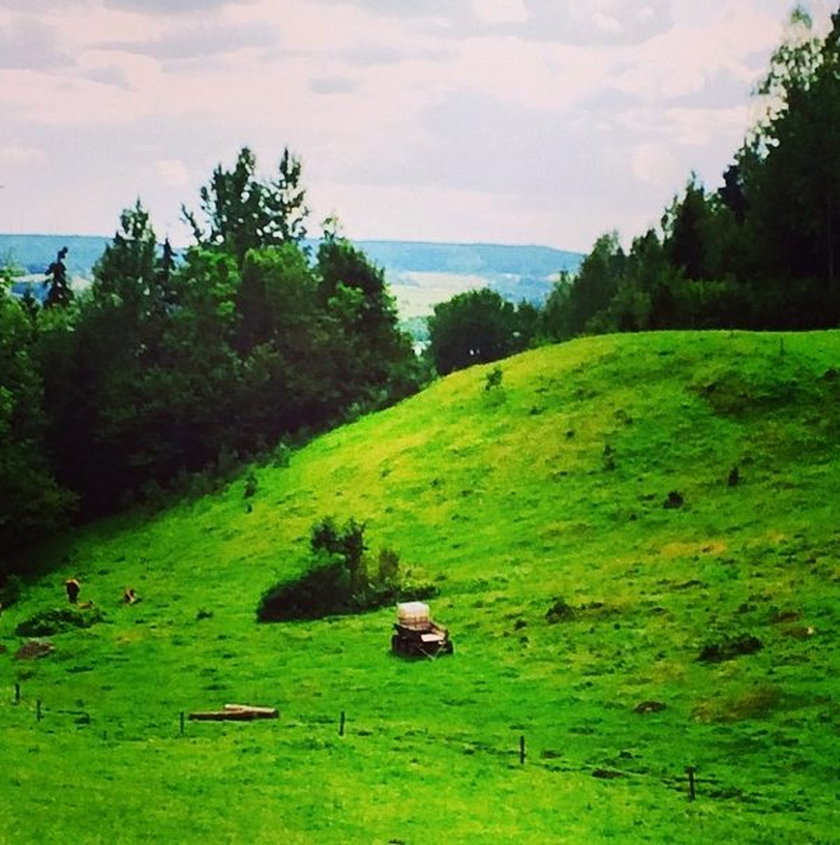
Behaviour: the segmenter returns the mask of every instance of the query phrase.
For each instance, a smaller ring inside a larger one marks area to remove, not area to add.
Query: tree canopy
[[[519,329],[525,328],[530,332],[530,310],[526,304],[517,308],[490,288],[460,293],[448,301],[435,306],[433,315],[429,319],[430,353],[437,372],[443,374],[475,364],[498,360],[524,348],[531,337]]]
[[[554,339],[595,331],[719,327],[768,328],[814,328],[836,326],[840,320],[840,289],[837,264],[840,253],[840,214],[838,210],[840,171],[840,10],[831,16],[831,28],[824,36],[816,35],[811,17],[799,6],[790,17],[785,38],[772,57],[768,73],[754,92],[763,110],[723,175],[721,187],[709,192],[693,175],[663,214],[660,229],[635,238],[626,255],[614,233],[599,238],[575,279],[563,278],[547,303],[543,332]]]
[[[243,147],[231,169],[219,165],[200,192],[200,214],[185,211],[196,242],[176,256],[167,240],[161,243],[140,200],[121,214],[117,231],[95,268],[91,287],[74,293],[68,284],[61,251],[48,272],[50,288],[43,308],[11,297],[5,284],[0,291],[0,361],[3,373],[0,388],[0,481],[4,491],[0,522],[0,548],[11,559],[13,549],[74,516],[82,519],[110,512],[134,499],[154,499],[164,487],[185,483],[193,473],[218,472],[239,460],[268,452],[281,441],[324,428],[360,411],[386,404],[417,389],[419,372],[409,338],[399,330],[395,307],[381,271],[332,229],[325,233],[314,260],[304,242],[307,213],[300,160],[284,149],[274,178],[260,178],[254,153]]]

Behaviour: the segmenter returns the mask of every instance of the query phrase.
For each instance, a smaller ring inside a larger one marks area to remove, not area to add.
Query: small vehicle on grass
[[[392,653],[405,657],[426,657],[432,659],[442,655],[453,654],[454,648],[447,629],[433,621],[430,616],[429,606],[422,602],[404,602],[397,605],[397,621],[394,625],[395,630],[391,640]]]

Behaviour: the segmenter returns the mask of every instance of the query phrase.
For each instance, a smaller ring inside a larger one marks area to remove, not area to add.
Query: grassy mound
[[[317,439],[281,467],[256,467],[220,494],[174,508],[142,523],[136,515],[96,525],[39,554],[45,574],[0,619],[0,687],[21,683],[21,702],[0,698],[0,731],[7,761],[0,791],[0,831],[26,830],[32,842],[100,841],[105,830],[135,842],[152,830],[161,841],[255,841],[320,842],[558,842],[831,841],[836,825],[835,769],[840,747],[836,694],[840,564],[836,511],[840,488],[840,334],[672,333],[584,339],[454,374],[399,405]],[[309,527],[325,514],[363,521],[378,543],[396,551],[409,579],[434,583],[433,616],[449,628],[457,649],[453,660],[406,664],[387,655],[394,611],[387,608],[356,616],[258,625],[253,610],[269,586],[299,578],[309,567]],[[16,624],[52,604],[68,574],[78,575],[112,624],[55,634],[56,659],[27,664],[25,678],[13,657]],[[244,725],[189,723],[181,736],[178,714],[234,701],[280,707],[280,720]],[[74,800],[44,807],[41,796],[73,789]],[[144,597],[138,606],[118,603],[126,583]],[[685,770],[695,771],[697,800],[688,802]],[[708,645],[717,645],[724,660],[697,660]],[[747,634],[763,647],[731,650]],[[80,725],[69,714],[83,707],[90,720]],[[32,715],[36,698],[44,707],[40,723]],[[503,376],[485,389],[496,365]]]

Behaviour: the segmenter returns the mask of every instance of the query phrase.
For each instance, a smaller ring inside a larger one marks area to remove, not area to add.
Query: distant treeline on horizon
[[[362,240],[354,242],[372,261],[391,272],[433,272],[457,274],[494,275],[503,274],[550,279],[564,272],[576,272],[585,256],[580,253],[543,246],[478,243],[456,243],[385,240]],[[69,247],[65,262],[70,276],[91,277],[93,267],[111,241],[110,236],[30,234],[0,234],[0,265],[12,265],[29,274],[42,274],[64,246]],[[318,243],[312,240],[305,242],[314,250]],[[177,252],[187,247],[176,247]]]

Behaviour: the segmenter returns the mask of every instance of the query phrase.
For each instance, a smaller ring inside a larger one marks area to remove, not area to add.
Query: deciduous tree
[[[430,352],[437,371],[443,374],[475,364],[501,359],[513,351],[516,343],[516,313],[513,304],[505,300],[496,292],[488,288],[458,294],[448,301],[435,306],[433,315],[429,318]]]
[[[194,213],[182,206],[182,213],[192,229],[196,242],[204,246],[222,247],[234,255],[241,266],[248,250],[255,247],[277,245],[287,242],[301,243],[306,235],[305,222],[308,212],[305,202],[305,191],[301,186],[301,162],[285,148],[279,164],[277,177],[273,180],[262,180],[256,174],[256,159],[250,148],[242,147],[232,170],[225,170],[221,164],[216,167],[209,183],[200,189],[201,211],[206,221],[201,225]]]

